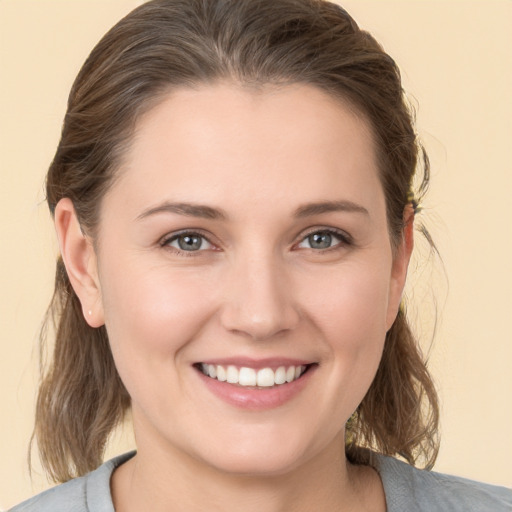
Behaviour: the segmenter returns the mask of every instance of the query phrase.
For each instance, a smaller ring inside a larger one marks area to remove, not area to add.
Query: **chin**
[[[299,466],[302,458],[296,454],[285,454],[281,453],[277,454],[264,454],[260,451],[259,453],[254,453],[244,454],[240,453],[227,455],[223,456],[211,461],[210,465],[219,471],[233,475],[237,475],[251,477],[267,477],[283,475],[291,472]]]
[[[241,440],[240,436],[232,436],[225,444],[217,443],[207,452],[203,452],[203,459],[211,466],[222,472],[244,476],[260,477],[284,475],[293,471],[312,458],[320,450],[315,442],[313,447],[306,439],[296,438],[283,428],[276,432],[254,434]]]

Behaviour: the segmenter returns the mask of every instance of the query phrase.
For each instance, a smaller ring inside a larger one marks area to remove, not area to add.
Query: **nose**
[[[298,324],[300,317],[299,307],[294,303],[293,290],[285,269],[274,258],[254,255],[245,259],[243,263],[235,266],[225,285],[226,296],[221,316],[221,321],[225,329],[254,340],[266,340],[288,331],[292,331]]]

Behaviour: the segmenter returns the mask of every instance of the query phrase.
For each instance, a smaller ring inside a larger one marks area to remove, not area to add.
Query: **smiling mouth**
[[[195,367],[206,376],[221,382],[225,382],[243,387],[258,388],[269,388],[284,385],[300,379],[314,364],[296,366],[292,365],[288,366],[280,366],[274,370],[270,367],[266,367],[259,369],[244,367],[239,367],[232,365],[219,365],[200,363],[196,363]]]

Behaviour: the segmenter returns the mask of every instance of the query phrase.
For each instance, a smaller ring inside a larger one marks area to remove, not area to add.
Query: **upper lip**
[[[286,367],[295,366],[306,366],[314,363],[314,361],[302,359],[284,357],[280,357],[256,359],[243,357],[230,357],[228,358],[222,358],[208,359],[200,361],[196,364],[228,366],[243,367],[255,369],[266,368],[276,369],[282,366]]]

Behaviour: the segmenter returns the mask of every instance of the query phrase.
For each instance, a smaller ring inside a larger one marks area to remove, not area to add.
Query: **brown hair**
[[[119,160],[130,141],[136,120],[174,86],[192,86],[226,79],[247,85],[308,83],[350,103],[370,121],[374,134],[382,183],[385,190],[390,237],[396,247],[402,237],[404,208],[409,204],[413,177],[418,166],[423,172],[419,193],[423,193],[428,183],[428,160],[417,140],[410,111],[404,99],[399,70],[371,35],[359,29],[354,20],[339,6],[322,0],[153,0],[135,9],[104,36],[85,62],[71,90],[60,142],[47,176],[47,199],[52,216],[58,201],[67,196],[73,203],[83,230],[94,238],[100,202],[114,179]],[[61,259],[57,263],[55,290],[46,321],[54,320],[56,338],[52,361],[42,377],[38,398],[34,433],[45,469],[55,481],[64,481],[87,472],[100,464],[108,437],[131,403],[116,370],[104,326],[94,330],[84,320],[80,303],[71,286]],[[347,453],[352,460],[361,461],[364,446],[388,455],[400,455],[414,465],[419,456],[430,466],[437,453],[438,406],[436,392],[402,307],[386,338],[383,356],[375,380],[347,426]]]

